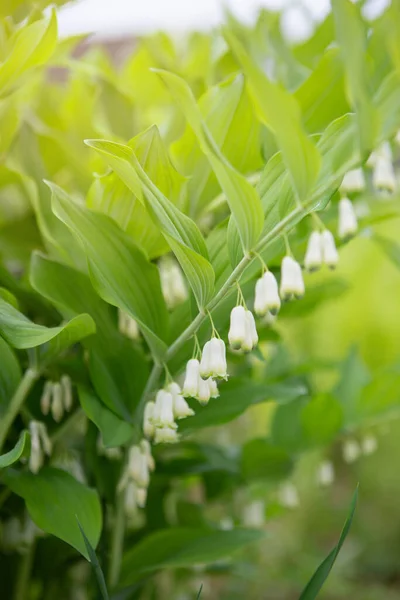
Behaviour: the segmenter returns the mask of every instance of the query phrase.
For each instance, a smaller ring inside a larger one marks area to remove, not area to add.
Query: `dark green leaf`
[[[265,439],[253,439],[244,446],[242,451],[241,466],[242,475],[245,480],[278,480],[287,477],[292,469],[293,465],[293,461],[287,451],[283,448],[274,445],[269,441]]]
[[[109,600],[109,597],[105,581],[104,575],[98,560],[96,554],[85,533],[83,528],[77,518],[79,528],[81,533],[87,550],[89,561],[92,565],[99,587],[103,600]]]
[[[0,456],[0,470],[7,467],[18,461],[23,454],[28,440],[29,438],[29,434],[27,430],[23,430],[20,435],[19,439],[17,443],[12,450]]]

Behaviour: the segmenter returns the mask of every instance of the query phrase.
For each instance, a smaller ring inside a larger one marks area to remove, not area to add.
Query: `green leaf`
[[[134,431],[132,426],[118,417],[101,403],[94,393],[88,389],[79,386],[78,390],[80,403],[87,417],[97,426],[101,433],[103,442],[106,447],[115,447],[123,445],[132,438]]]
[[[245,48],[232,31],[225,29],[224,35],[235,57],[239,63],[247,79],[248,85],[259,115],[263,122],[274,132],[299,200],[302,201],[306,199],[316,180],[320,167],[321,160],[319,152],[312,141],[304,132],[301,113],[297,102],[290,94],[277,84],[271,82],[264,73],[250,57]]]
[[[366,157],[374,148],[377,141],[378,127],[378,114],[373,104],[366,58],[367,36],[367,27],[361,20],[360,7],[349,0],[336,0],[332,4],[333,13],[335,21],[336,34],[341,50],[342,58],[346,71],[349,101],[354,108],[357,116],[359,141],[361,155]]]
[[[48,362],[51,358],[60,353],[70,346],[95,332],[95,324],[92,318],[86,314],[82,314],[72,319],[67,324],[56,327],[47,327],[35,324],[12,306],[0,298],[0,333],[9,344],[14,347],[20,349],[26,349],[41,346],[39,357],[39,362],[43,363]]]
[[[245,480],[278,480],[287,477],[293,468],[293,460],[285,449],[274,445],[270,441],[263,439],[253,439],[243,446],[241,461],[241,467],[242,475]]]
[[[247,379],[241,379],[235,378],[220,386],[220,397],[212,401],[205,407],[199,406],[197,402],[192,402],[195,409],[195,415],[182,420],[179,425],[180,432],[189,432],[206,427],[221,425],[226,423],[236,418],[247,410],[251,405],[271,400],[274,400],[280,403],[290,402],[307,391],[304,386],[298,383],[257,383]]]
[[[59,188],[53,184],[49,184],[53,193],[52,201],[55,214],[68,226],[83,245],[87,256],[90,277],[97,292],[105,301],[117,306],[137,320],[148,343],[156,356],[162,357],[166,349],[164,341],[167,333],[168,315],[165,302],[162,296],[157,267],[150,263],[139,247],[107,216],[95,213],[77,204]]]
[[[15,31],[9,42],[10,50],[9,54],[6,59],[0,66],[0,96],[10,89],[24,73],[31,69],[47,62],[55,48],[57,40],[57,23],[55,10],[53,10],[49,19],[42,19],[26,25]]]
[[[233,554],[237,550],[250,543],[260,540],[264,534],[260,531],[245,529],[239,529],[228,531],[223,531],[203,529],[188,529],[175,528],[167,530],[162,530],[151,534],[142,540],[124,555],[122,564],[120,586],[125,587],[131,585],[153,571],[166,568],[186,567],[201,563],[210,563]]]
[[[21,379],[22,375],[21,368],[16,356],[4,339],[0,337],[0,362],[1,366],[0,371],[0,414],[3,414],[7,409],[7,407]]]
[[[371,376],[366,366],[360,357],[356,347],[350,349],[347,357],[343,361],[340,366],[340,372],[339,379],[332,393],[340,403],[342,407],[344,418],[344,422],[346,426],[353,424],[358,420],[358,409],[361,397],[364,389],[371,380]]]
[[[88,145],[107,157],[107,162],[133,192],[137,198],[142,198],[142,189],[146,203],[146,207],[149,213],[160,228],[181,266],[191,286],[199,307],[204,307],[212,296],[214,289],[214,273],[211,265],[208,260],[207,249],[203,238],[196,224],[168,200],[150,179],[140,164],[131,148],[114,142],[98,140],[85,140]]]
[[[95,574],[103,600],[109,600],[109,597],[105,581],[104,575],[98,560],[95,552],[90,542],[85,533],[83,528],[78,519],[77,518],[79,528],[83,538],[87,551],[89,559],[95,573]]]
[[[261,203],[256,191],[243,175],[238,172],[222,154],[215,140],[203,119],[199,108],[188,84],[175,74],[162,70],[156,70],[182,110],[189,124],[195,133],[201,148],[209,161],[227,200],[238,230],[244,251],[250,251],[257,241],[261,232],[263,223],[263,213]]]
[[[358,486],[351,501],[349,513],[337,544],[334,548],[317,569],[300,596],[299,600],[313,600],[317,597],[333,566],[351,527],[352,522],[357,503],[358,493]]]
[[[307,446],[307,441],[304,434],[302,420],[302,412],[304,408],[308,403],[308,399],[304,397],[300,397],[289,404],[279,405],[276,409],[272,419],[270,435],[272,444],[284,448],[289,452],[294,453],[302,450]]]
[[[3,476],[6,483],[14,493],[24,498],[29,513],[32,519],[38,527],[70,544],[89,560],[89,555],[77,523],[77,518],[85,531],[90,544],[95,548],[99,540],[102,526],[102,516],[100,502],[96,491],[79,482],[67,472],[53,468],[44,468],[36,475],[26,472],[20,472],[10,469]]]
[[[311,444],[315,444],[324,445],[329,444],[341,428],[343,421],[343,411],[340,403],[332,395],[326,394],[321,394],[316,396],[304,407],[301,415],[301,419],[305,438]]]
[[[385,238],[377,234],[374,234],[373,239],[381,248],[394,265],[400,270],[400,245],[394,241],[388,238]]]
[[[17,443],[12,450],[0,456],[0,469],[8,467],[19,460],[24,453],[27,441],[29,440],[29,434],[27,430],[23,430],[20,435],[19,439]]]

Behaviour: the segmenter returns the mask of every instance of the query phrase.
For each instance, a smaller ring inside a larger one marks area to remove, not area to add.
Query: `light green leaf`
[[[300,110],[296,101],[290,94],[277,84],[270,82],[266,75],[252,60],[244,47],[232,31],[225,29],[224,34],[229,45],[245,74],[250,92],[253,98],[260,117],[267,126],[274,132],[299,200],[305,200],[312,188],[317,178],[321,161],[320,154],[312,141],[304,132]]]
[[[108,163],[137,197],[146,199],[146,207],[155,222],[160,228],[181,266],[191,286],[199,307],[203,307],[212,296],[214,288],[214,272],[209,262],[205,242],[196,224],[165,197],[149,178],[137,159],[131,148],[117,143],[99,140],[87,140],[86,143],[107,157]]]
[[[141,579],[151,572],[159,569],[191,566],[200,563],[211,563],[222,558],[229,556],[242,547],[252,542],[260,540],[264,534],[260,531],[245,529],[239,529],[228,531],[220,531],[204,529],[174,528],[167,530],[162,530],[151,534],[143,539],[124,555],[122,566],[120,585],[126,587]]]
[[[222,154],[216,142],[203,119],[199,108],[188,84],[182,79],[176,75],[162,70],[156,70],[181,108],[189,124],[195,133],[201,148],[209,161],[221,187],[225,195],[236,224],[241,240],[244,251],[251,250],[259,238],[263,223],[263,213],[260,200],[254,188],[228,161]]]
[[[356,347],[350,349],[347,357],[343,361],[340,366],[339,375],[339,380],[332,393],[342,406],[344,418],[344,422],[346,426],[350,425],[358,420],[358,409],[364,388],[371,382],[371,376],[367,368],[359,355]]]
[[[80,315],[72,319],[64,325],[49,328],[44,326],[35,324],[12,306],[0,298],[0,333],[10,345],[16,348],[21,349],[33,348],[38,346],[42,346],[38,357],[40,363],[48,362],[53,357],[83,338],[95,332],[95,324],[93,320],[89,315],[85,314]]]
[[[19,439],[17,443],[12,450],[0,456],[0,469],[8,467],[19,460],[23,454],[28,440],[29,440],[29,434],[27,430],[23,430],[20,435]]]
[[[7,343],[1,336],[0,338],[0,365],[1,363],[0,372],[0,413],[1,415],[6,409],[22,377],[21,368],[16,356]]]
[[[0,96],[10,89],[21,76],[29,70],[45,63],[49,59],[55,48],[57,40],[57,23],[55,10],[53,10],[49,19],[42,19],[23,26],[15,32],[9,41],[9,54],[6,59],[0,66]]]
[[[293,460],[285,449],[274,445],[270,441],[263,439],[253,439],[244,445],[242,450],[241,465],[242,476],[246,480],[278,480],[287,477],[293,468]]]
[[[334,548],[317,569],[300,596],[299,600],[313,600],[317,597],[331,570],[334,564],[351,527],[352,522],[357,503],[358,493],[358,486],[351,501],[349,513],[337,544]]]
[[[96,547],[99,540],[102,526],[102,516],[100,502],[96,491],[79,482],[67,472],[53,468],[44,468],[37,474],[7,470],[3,476],[6,483],[14,493],[24,498],[29,513],[32,519],[38,527],[70,544],[89,560],[87,549],[78,527],[77,518],[81,524],[92,547]]]
[[[372,101],[372,91],[369,89],[370,85],[366,58],[367,36],[367,27],[361,20],[360,7],[349,0],[335,0],[332,4],[333,13],[335,21],[336,34],[341,50],[342,58],[346,72],[349,100],[356,112],[358,124],[358,133],[361,155],[367,157],[368,153],[373,150],[377,141],[378,129],[378,115]]]
[[[115,447],[123,445],[132,438],[134,431],[132,426],[118,417],[101,403],[94,393],[88,389],[80,386],[78,389],[80,403],[87,417],[97,426],[101,433],[103,442],[106,447]]]
[[[54,212],[72,231],[84,246],[88,262],[91,280],[97,292],[105,301],[117,306],[137,320],[148,343],[156,356],[161,357],[167,348],[163,340],[166,336],[168,317],[166,306],[162,296],[158,271],[147,259],[140,248],[107,216],[95,213],[76,203],[54,184],[49,184],[53,193],[52,199]]]

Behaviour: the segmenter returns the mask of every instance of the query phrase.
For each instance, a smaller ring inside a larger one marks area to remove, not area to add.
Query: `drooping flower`
[[[246,336],[241,348],[245,352],[250,352],[257,345],[258,341],[258,336],[254,317],[251,311],[246,310],[245,314],[246,326]]]
[[[151,472],[155,470],[155,463],[151,450],[151,446],[147,439],[142,439],[140,443],[140,448],[142,452],[145,456],[147,461],[148,468]]]
[[[275,277],[272,272],[268,271],[267,270],[261,278],[257,280],[255,291],[254,311],[259,316],[265,316],[269,312],[272,314],[277,314],[281,305],[278,289],[278,284]]]
[[[173,398],[171,393],[163,389],[157,392],[154,412],[153,417],[153,422],[156,428],[169,428],[176,429],[176,424],[174,420],[173,407]]]
[[[356,461],[360,456],[361,452],[361,448],[356,440],[349,439],[345,441],[342,448],[343,458],[346,463],[352,463]]]
[[[364,174],[362,168],[358,168],[349,171],[345,174],[340,187],[341,192],[344,194],[355,192],[361,192],[366,188]]]
[[[392,192],[394,192],[397,187],[397,182],[395,173],[392,161],[387,159],[383,157],[379,157],[377,160],[373,170],[372,181],[374,188],[378,190],[382,190]]]
[[[336,246],[333,234],[328,230],[324,230],[321,235],[321,241],[323,262],[331,269],[334,269],[337,265],[339,258],[338,252]]]
[[[228,335],[230,346],[235,350],[241,350],[247,352],[251,351],[258,342],[258,337],[254,318],[253,314],[242,306],[237,306],[232,309],[230,319],[230,327]]]
[[[153,438],[155,430],[154,420],[155,403],[151,401],[146,403],[144,410],[143,425],[143,429],[144,435],[148,438]]]
[[[53,418],[58,423],[62,418],[64,414],[63,391],[60,382],[53,383],[52,396],[51,411]]]
[[[194,412],[189,406],[182,394],[181,387],[175,382],[173,382],[168,385],[167,390],[172,394],[173,400],[173,411],[175,419],[181,419],[190,416],[194,415]]]
[[[299,501],[299,497],[297,489],[295,485],[291,482],[286,482],[280,486],[278,493],[279,499],[280,504],[285,507],[293,509],[298,507],[300,502]]]
[[[226,352],[225,343],[220,338],[212,337],[204,346],[200,363],[200,374],[202,378],[217,377],[227,379],[227,371]]]
[[[210,378],[206,380],[208,381],[207,382],[209,387],[210,394],[210,398],[218,398],[219,396],[219,392],[218,388],[217,383],[214,379]]]
[[[306,269],[310,272],[318,270],[321,267],[323,260],[322,234],[317,231],[313,231],[310,236],[308,241],[307,248],[304,260],[304,264]]]
[[[340,239],[347,239],[354,236],[356,233],[358,228],[358,224],[356,215],[353,206],[351,202],[346,196],[340,199],[338,207],[339,211],[338,220],[338,235]]]
[[[155,432],[154,441],[155,444],[162,443],[175,443],[180,440],[176,430],[168,427],[163,428],[156,428]]]
[[[333,464],[330,460],[324,460],[319,466],[317,473],[317,480],[318,484],[325,487],[330,486],[334,482],[335,476]]]
[[[139,445],[135,445],[130,448],[129,453],[128,463],[127,470],[129,474],[129,477],[135,481],[139,487],[148,487],[150,478],[148,463],[146,454],[142,450]]]
[[[258,528],[258,529],[263,527],[265,523],[265,516],[266,508],[264,500],[256,500],[251,502],[244,507],[243,514],[243,525],[247,527]]]
[[[60,382],[62,389],[63,403],[65,411],[69,412],[71,410],[73,402],[72,385],[71,378],[66,374],[61,377]]]
[[[35,474],[39,471],[43,464],[44,459],[44,455],[50,456],[52,451],[52,445],[47,433],[46,427],[44,423],[33,420],[29,424],[29,428],[31,439],[31,448],[29,462],[29,468],[31,472]]]
[[[186,300],[188,296],[187,288],[183,276],[182,272],[176,261],[169,257],[164,257],[160,262],[159,266],[162,292],[168,308],[172,309]]]
[[[361,448],[364,455],[370,455],[374,453],[377,449],[378,447],[378,442],[376,437],[370,434],[368,434],[362,439],[361,444]]]
[[[196,397],[200,404],[204,406],[204,405],[208,404],[209,401],[211,396],[211,391],[210,386],[208,382],[210,378],[206,380],[205,380],[199,375],[198,385],[198,389]]]
[[[40,403],[41,411],[45,417],[49,413],[51,405],[52,396],[53,388],[53,383],[50,381],[46,381],[46,382],[43,388],[42,394],[40,399]]]
[[[294,260],[291,256],[285,256],[282,261],[281,272],[280,295],[283,300],[289,300],[293,298],[301,298],[305,292],[305,288],[301,268],[298,262]]]
[[[190,359],[187,364],[185,378],[183,388],[183,395],[187,397],[196,397],[198,392],[198,386],[200,374],[200,362],[196,359]]]
[[[123,311],[119,309],[118,314],[118,327],[120,332],[127,337],[133,340],[139,339],[140,333],[137,321],[129,315]]]

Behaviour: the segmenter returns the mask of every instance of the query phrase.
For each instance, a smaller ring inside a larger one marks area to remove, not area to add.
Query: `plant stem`
[[[121,563],[123,552],[123,548],[125,529],[124,499],[124,495],[123,491],[117,491],[116,502],[115,520],[113,523],[111,543],[111,552],[108,573],[108,584],[111,590],[118,584],[120,573]]]
[[[35,370],[29,367],[25,372],[23,377],[13,396],[9,405],[0,423],[0,452],[8,435],[8,433],[10,428],[14,420],[20,411],[22,406],[32,387],[38,378],[40,374]]]
[[[34,540],[30,545],[26,553],[21,556],[17,575],[16,584],[13,596],[14,600],[22,600],[28,597],[27,593],[34,556],[36,544]]]

